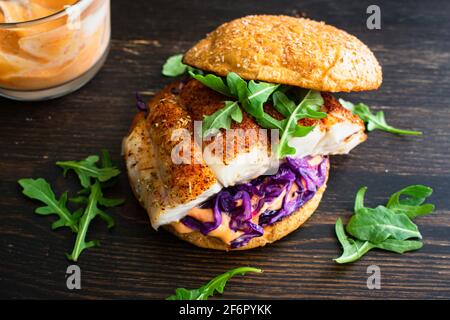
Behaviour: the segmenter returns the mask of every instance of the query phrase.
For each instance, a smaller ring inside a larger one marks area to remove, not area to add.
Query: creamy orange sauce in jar
[[[55,87],[69,82],[79,77],[91,69],[105,54],[109,45],[110,33],[110,0],[0,0],[0,88],[22,91],[40,90]]]

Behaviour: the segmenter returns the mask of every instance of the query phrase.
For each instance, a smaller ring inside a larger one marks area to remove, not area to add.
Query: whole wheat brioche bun
[[[271,82],[330,92],[344,92],[370,90],[376,89],[382,84],[382,70],[375,56],[367,46],[355,37],[346,32],[324,23],[302,18],[297,18],[286,16],[264,15],[254,15],[245,17],[223,24],[200,41],[185,54],[183,62],[193,67],[224,76],[231,72],[235,72],[245,79]]]
[[[189,233],[179,233],[170,225],[163,226],[169,231],[181,239],[199,247],[211,249],[227,251],[244,250],[265,246],[265,245],[276,241],[286,236],[297,229],[306,222],[309,217],[313,214],[319,205],[326,187],[326,180],[324,186],[320,187],[314,196],[302,207],[294,213],[280,221],[270,226],[265,227],[263,236],[253,238],[244,246],[234,249],[219,239],[214,237],[204,235],[197,231]],[[327,178],[328,180],[329,169],[328,165],[327,172]]]

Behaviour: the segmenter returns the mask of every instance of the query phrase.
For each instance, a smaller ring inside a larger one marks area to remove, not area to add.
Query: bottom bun
[[[227,244],[215,237],[210,236],[206,236],[197,231],[189,233],[178,233],[172,226],[168,225],[163,227],[181,239],[199,247],[211,249],[228,251],[233,250],[246,250],[258,247],[265,246],[266,244],[274,242],[286,236],[290,233],[299,228],[315,211],[319,205],[326,187],[326,180],[325,183],[307,203],[291,215],[272,225],[264,228],[264,233],[262,236],[253,238],[245,245],[241,247],[233,249]],[[327,173],[327,178],[328,180],[329,168],[328,166]]]

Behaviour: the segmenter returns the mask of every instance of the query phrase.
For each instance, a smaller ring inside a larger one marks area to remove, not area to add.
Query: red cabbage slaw
[[[190,216],[184,217],[181,221],[184,225],[205,235],[219,227],[222,222],[222,214],[226,214],[230,217],[229,228],[234,231],[240,231],[244,233],[231,243],[231,248],[238,248],[245,245],[253,238],[264,235],[264,226],[272,225],[295,212],[314,196],[318,189],[325,183],[327,173],[328,157],[323,157],[321,163],[312,166],[309,162],[313,157],[295,158],[287,157],[285,162],[281,164],[277,173],[271,176],[261,176],[249,182],[224,189],[203,203],[200,207],[213,209],[214,221],[210,222],[202,222]],[[265,203],[270,203],[284,192],[286,191],[281,208],[277,210],[267,210],[259,215],[258,224],[252,222],[252,217],[258,214]],[[287,196],[294,182],[299,186],[295,196],[289,201]],[[252,205],[252,196],[258,197],[259,201]]]

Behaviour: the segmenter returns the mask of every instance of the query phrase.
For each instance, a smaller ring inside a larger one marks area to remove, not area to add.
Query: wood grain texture
[[[449,1],[378,1],[382,12],[382,31],[369,31],[365,25],[367,1],[177,1],[173,0],[143,1],[112,0],[113,36],[111,53],[105,66],[95,79],[80,91],[61,99],[40,103],[20,103],[0,98],[0,276],[0,298],[130,298],[161,299],[172,293],[175,287],[197,287],[215,275],[233,267],[248,265],[260,267],[266,271],[260,275],[249,275],[230,282],[222,298],[337,298],[341,299],[432,298],[450,298],[450,66]],[[102,246],[83,253],[79,264],[82,270],[82,291],[68,291],[65,284],[65,270],[69,263],[63,255],[70,250],[74,240],[68,231],[50,231],[50,218],[33,215],[36,202],[24,199],[16,180],[25,177],[45,177],[60,191],[77,186],[74,176],[64,179],[54,163],[59,160],[79,159],[107,147],[124,170],[120,154],[122,136],[126,134],[134,113],[134,93],[138,91],[148,98],[172,80],[160,76],[161,65],[169,55],[185,50],[222,22],[252,13],[275,13],[306,16],[332,24],[357,36],[372,49],[383,67],[384,83],[378,92],[345,94],[348,99],[365,102],[374,108],[384,110],[388,121],[396,126],[425,131],[423,137],[400,137],[381,132],[372,132],[367,142],[354,150],[350,156],[333,157],[329,187],[317,212],[300,230],[273,245],[247,252],[224,253],[199,249],[181,241],[164,231],[156,232],[150,229],[147,217],[134,198],[123,173],[118,185],[111,190],[110,196],[124,196],[127,200],[123,207],[111,210],[117,225],[111,232],[100,222],[93,223],[88,238],[102,240]],[[350,216],[356,190],[363,185],[368,185],[368,205],[382,203],[394,191],[415,182],[433,186],[435,192],[431,200],[437,207],[436,214],[417,219],[426,245],[417,252],[402,255],[373,251],[355,264],[340,266],[331,261],[341,252],[332,230],[336,218]],[[368,290],[366,268],[373,264],[380,266],[382,274],[382,290]]]

